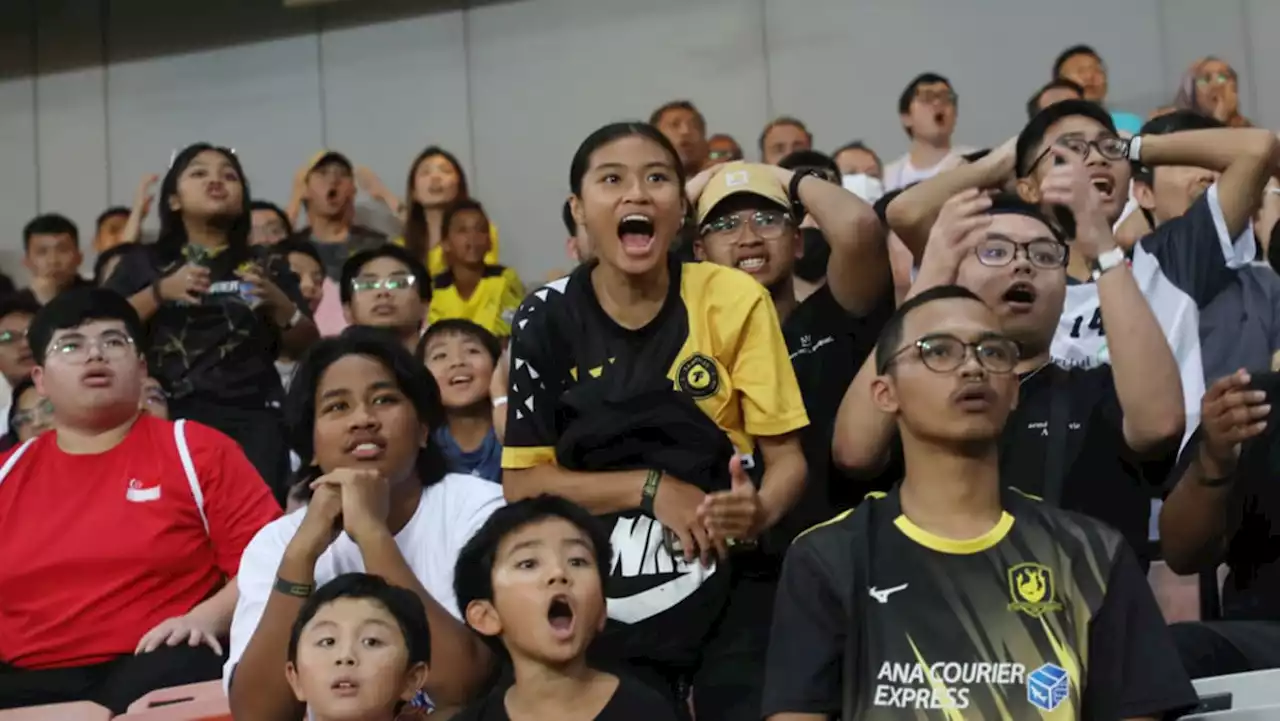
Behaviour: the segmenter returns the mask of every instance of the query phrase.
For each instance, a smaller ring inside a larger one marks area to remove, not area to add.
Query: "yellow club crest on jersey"
[[[1032,562],[1027,562],[1014,565],[1008,569],[1008,578],[1010,594],[1012,601],[1009,605],[1009,610],[1023,612],[1036,619],[1047,612],[1061,610],[1062,606],[1056,600],[1056,590],[1052,570],[1043,564]]]
[[[681,365],[677,374],[677,381],[681,390],[687,393],[695,399],[702,399],[714,396],[719,389],[719,377],[715,362],[710,358],[700,353],[696,353],[691,356]]]

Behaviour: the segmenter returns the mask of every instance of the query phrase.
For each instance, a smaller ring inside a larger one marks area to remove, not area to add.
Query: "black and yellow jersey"
[[[903,513],[896,490],[801,534],[787,555],[775,607],[764,694],[764,715],[790,712],[840,715],[848,689],[855,718],[1015,721],[1026,719],[1118,719],[1153,716],[1195,705],[1196,698],[1151,591],[1128,544],[1119,533],[1088,517],[1052,508],[1012,491],[1006,491],[1002,519],[984,536],[962,541],[941,538],[913,524]]]
[[[516,314],[510,348],[509,406],[503,454],[503,469],[524,469],[551,462],[575,470],[601,471],[656,468],[708,492],[729,489],[729,457],[752,454],[756,437],[781,436],[803,428],[808,421],[772,301],[760,283],[738,270],[707,264],[685,264],[670,259],[671,285],[661,311],[645,328],[633,330],[621,327],[603,311],[594,293],[588,264],[530,294]],[[600,518],[610,530],[614,553],[605,590],[611,624],[601,642],[619,655],[672,667],[695,662],[702,641],[727,599],[729,575],[720,564],[686,563],[659,522],[639,509],[641,499],[637,493],[636,508]]]
[[[590,263],[530,294],[516,314],[511,349],[512,366],[509,411],[503,455],[503,468],[520,469],[554,461],[554,450],[562,428],[557,428],[557,408],[562,394],[579,387],[585,392],[607,374],[625,373],[642,387],[657,373],[668,378],[673,388],[691,397],[708,417],[727,433],[740,455],[752,453],[755,437],[783,435],[806,427],[808,420],[771,298],[761,284],[739,270],[703,263],[684,264],[673,259],[669,296],[658,316],[644,328],[635,331],[621,327],[604,312],[592,291]],[[659,352],[661,347],[679,347],[672,359]]]
[[[463,319],[471,321],[485,328],[499,338],[511,335],[511,323],[516,311],[524,297],[523,285],[514,270],[500,265],[485,266],[482,278],[469,296],[464,299],[456,287],[452,272],[448,271],[434,277],[432,298],[427,317],[428,325],[442,319]]]

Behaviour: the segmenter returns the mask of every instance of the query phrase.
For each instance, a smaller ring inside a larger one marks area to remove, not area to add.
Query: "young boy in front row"
[[[490,332],[474,322],[457,318],[439,320],[427,329],[418,343],[417,356],[437,382],[447,421],[433,430],[434,439],[444,454],[449,472],[469,474],[500,484],[502,444],[495,430],[495,408],[506,414],[505,399],[490,397],[495,368],[501,355],[501,342]]]
[[[459,554],[455,571],[455,593],[467,624],[508,655],[515,684],[502,686],[464,711],[458,721],[676,721],[678,715],[656,692],[636,681],[594,669],[587,663],[588,646],[606,624],[604,585],[612,558],[608,534],[586,510],[560,497],[545,495],[513,503],[495,511]]]
[[[315,591],[300,610],[290,636],[286,677],[297,699],[309,705],[311,721],[393,721],[402,707],[417,696],[426,681],[430,659],[430,633],[423,604],[412,591],[390,585],[378,576],[361,573],[349,573],[338,576]]]
[[[497,337],[505,340],[511,336],[511,321],[525,294],[522,282],[513,269],[504,266],[486,264],[485,259],[492,246],[489,220],[483,206],[471,199],[461,199],[444,211],[442,222],[444,234],[440,244],[449,270],[432,278],[433,298],[427,320],[429,325],[448,318],[459,318],[469,320],[485,328]]]

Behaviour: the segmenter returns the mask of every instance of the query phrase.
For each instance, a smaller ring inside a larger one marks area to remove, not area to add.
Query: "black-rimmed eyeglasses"
[[[1094,140],[1090,140],[1079,136],[1067,136],[1060,138],[1039,154],[1029,167],[1028,172],[1033,169],[1056,147],[1068,150],[1079,156],[1082,161],[1086,161],[1091,151],[1096,149],[1103,158],[1110,160],[1122,160],[1127,158],[1129,150],[1129,143],[1125,139],[1112,135],[1103,135]]]
[[[974,251],[980,263],[989,267],[1004,267],[1014,262],[1019,254],[1023,254],[1034,267],[1049,270],[1065,267],[1068,261],[1068,249],[1066,245],[1056,240],[1041,239],[1022,244],[1005,238],[988,238],[980,243]]]

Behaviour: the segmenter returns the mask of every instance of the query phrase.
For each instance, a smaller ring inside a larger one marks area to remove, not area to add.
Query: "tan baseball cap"
[[[790,201],[788,193],[769,165],[736,161],[726,164],[713,175],[698,201],[696,218],[698,225],[702,225],[717,205],[732,196],[745,193],[755,195],[777,205],[785,211],[790,209]]]

